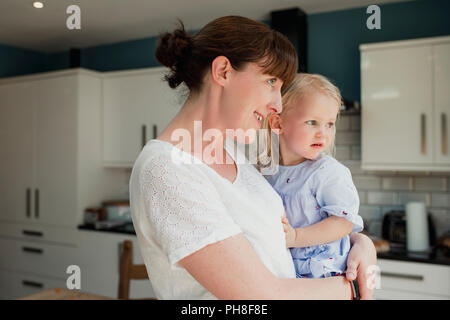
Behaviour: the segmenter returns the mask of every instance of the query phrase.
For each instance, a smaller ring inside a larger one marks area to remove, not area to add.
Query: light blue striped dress
[[[281,197],[286,211],[287,218],[294,229],[312,225],[332,215],[343,217],[354,224],[352,232],[359,232],[363,230],[363,219],[358,215],[359,205],[359,198],[357,190],[353,183],[350,170],[331,156],[321,153],[316,159],[308,160],[294,166],[280,166],[275,174],[267,178],[268,181]],[[334,276],[345,272],[347,259],[350,248],[350,239],[348,235],[330,243],[307,247],[290,249],[298,277],[318,278]]]

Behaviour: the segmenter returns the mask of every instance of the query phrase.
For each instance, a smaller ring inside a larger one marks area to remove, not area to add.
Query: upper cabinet
[[[84,209],[90,206],[98,206],[106,196],[110,197],[119,195],[119,181],[123,181],[123,175],[104,168],[102,164],[101,149],[102,138],[101,131],[101,97],[102,79],[100,74],[79,69],[35,75],[0,79],[0,147],[2,151],[0,158],[0,202],[2,206],[0,220],[39,225],[48,225],[64,227],[73,227],[82,222]]]
[[[103,162],[105,166],[118,167],[132,167],[139,153],[148,140],[156,138],[180,109],[180,98],[176,90],[171,89],[163,79],[168,70],[167,68],[159,67],[131,71],[109,72],[104,74],[103,83]]]
[[[450,171],[450,161],[448,129],[448,120],[450,113],[450,36],[425,39],[380,43],[360,46],[361,56],[361,97],[362,101],[361,130],[362,168],[371,170],[442,171]]]

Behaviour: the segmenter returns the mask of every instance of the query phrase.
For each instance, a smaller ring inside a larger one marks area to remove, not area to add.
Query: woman
[[[149,141],[135,162],[130,181],[130,197],[133,221],[144,260],[157,298],[165,299],[349,299],[352,293],[350,282],[342,276],[323,279],[295,279],[295,271],[286,243],[281,221],[284,211],[281,199],[252,165],[241,162],[232,157],[226,136],[240,142],[251,143],[264,118],[271,112],[281,113],[281,89],[292,81],[297,69],[297,58],[294,48],[285,37],[263,24],[243,17],[230,16],[213,20],[192,37],[185,32],[183,26],[171,34],[165,34],[160,40],[156,54],[159,61],[171,69],[171,74],[165,78],[173,89],[183,82],[189,88],[189,95],[181,110],[157,139]],[[365,285],[367,276],[363,270],[377,262],[373,245],[367,237],[352,233],[351,240],[353,246],[349,258],[348,279],[355,278],[357,272],[363,298],[371,298],[371,292]]]

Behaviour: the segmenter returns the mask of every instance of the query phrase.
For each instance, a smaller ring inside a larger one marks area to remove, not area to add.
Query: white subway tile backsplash
[[[360,145],[360,132],[358,131],[341,131],[336,133],[336,145]]]
[[[352,161],[341,161],[342,164],[348,168],[351,172],[352,176],[357,175],[362,175],[368,172],[363,170],[362,170],[360,161],[356,161],[350,160]]]
[[[367,196],[367,203],[369,204],[382,205],[397,205],[397,197],[396,193],[392,192],[369,191],[368,191]]]
[[[356,131],[360,130],[361,126],[361,116],[359,115],[354,115],[350,117],[350,128],[352,131]]]
[[[361,150],[360,146],[354,145],[352,146],[351,147],[351,159],[354,160],[361,160]]]
[[[431,196],[431,206],[434,207],[450,207],[450,193],[432,193]]]
[[[429,205],[428,201],[427,200],[427,193],[404,192],[403,192],[400,192],[398,196],[398,204],[400,204],[404,205],[409,202],[417,202],[415,201],[423,202],[427,205]]]
[[[410,178],[408,177],[382,177],[382,189],[389,190],[410,190]]]
[[[383,215],[391,211],[404,211],[405,209],[406,208],[402,205],[397,205],[395,206],[381,206],[381,215]]]
[[[436,233],[437,237],[439,237],[446,232],[450,231],[450,214],[449,210],[442,209],[428,208],[428,212],[430,212],[432,217],[432,219],[436,228]]]
[[[335,158],[339,161],[345,160],[349,160],[351,159],[350,152],[350,146],[340,145],[341,146],[336,146],[336,151]]]
[[[445,183],[443,178],[435,177],[417,177],[414,182],[415,190],[422,191],[445,191]]]
[[[380,177],[368,176],[355,176],[357,175],[353,176],[353,181],[357,189],[370,190],[380,190],[381,186],[381,179]]]
[[[381,207],[380,206],[368,205],[360,205],[359,211],[359,215],[364,218],[367,219],[376,219],[374,220],[380,219],[382,218],[381,209]]]
[[[362,204],[366,204],[367,202],[367,192],[365,191],[358,190],[359,199],[360,201],[360,205]]]
[[[350,116],[345,115],[343,116],[339,116],[339,118],[337,122],[336,123],[336,130],[339,131],[345,131],[350,129],[350,123],[351,119]]]

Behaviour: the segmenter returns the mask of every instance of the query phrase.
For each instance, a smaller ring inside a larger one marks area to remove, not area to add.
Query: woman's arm
[[[362,299],[370,300],[373,299],[373,291],[375,283],[376,270],[375,268],[377,261],[376,249],[370,238],[363,234],[359,233],[350,233],[350,241],[352,245],[347,261],[347,265],[346,276],[348,280],[352,280],[357,279]]]
[[[305,247],[318,245],[328,243],[340,239],[349,234],[350,234],[353,228],[353,223],[342,217],[332,216],[310,226],[302,228],[293,228],[284,216],[282,220],[286,234],[286,244],[288,248],[295,247]]]
[[[351,290],[350,283],[343,277],[333,277],[322,279],[282,279],[278,278],[264,266],[251,245],[242,233],[207,246],[180,260],[179,264],[187,270],[198,282],[219,299],[347,299],[351,299]]]

